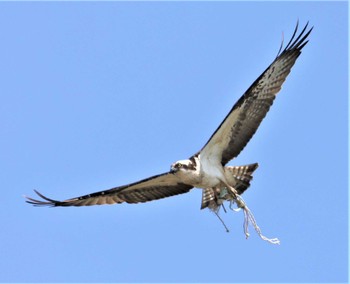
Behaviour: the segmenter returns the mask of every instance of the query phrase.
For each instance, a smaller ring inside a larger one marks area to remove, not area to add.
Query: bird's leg
[[[231,206],[233,202],[236,202],[238,209],[243,209],[244,215],[244,222],[243,226],[246,237],[248,239],[249,235],[248,229],[249,221],[253,226],[255,230],[260,237],[260,238],[273,244],[280,244],[280,241],[276,238],[271,239],[266,237],[262,234],[261,230],[257,224],[257,223],[253,214],[248,207],[242,198],[233,187],[227,187],[230,189],[232,197],[230,208],[234,210]]]

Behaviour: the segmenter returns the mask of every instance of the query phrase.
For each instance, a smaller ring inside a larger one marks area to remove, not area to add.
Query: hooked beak
[[[177,171],[177,169],[173,166],[175,165],[171,165],[170,172],[171,174],[175,174]]]

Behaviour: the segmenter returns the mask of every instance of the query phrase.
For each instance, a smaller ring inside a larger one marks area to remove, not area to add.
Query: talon
[[[230,204],[229,207],[231,210],[236,211],[236,209],[232,207],[234,203],[234,201],[230,200]]]

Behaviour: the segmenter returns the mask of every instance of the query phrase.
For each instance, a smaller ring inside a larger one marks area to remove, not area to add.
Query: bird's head
[[[171,167],[170,171],[171,173],[175,173],[179,171],[192,171],[196,170],[196,166],[194,162],[190,160],[181,160],[172,164]]]

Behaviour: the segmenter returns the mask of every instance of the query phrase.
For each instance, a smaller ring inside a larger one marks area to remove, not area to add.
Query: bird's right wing
[[[257,79],[237,102],[200,152],[195,155],[201,155],[201,160],[205,159],[210,160],[224,165],[237,156],[243,149],[252,137],[269,110],[276,96],[300,54],[302,49],[307,43],[307,39],[313,28],[307,30],[307,24],[297,36],[298,24],[290,41],[284,49],[275,59],[272,63]],[[280,50],[281,52],[283,42]]]
[[[63,201],[59,201],[48,198],[35,190],[36,194],[44,200],[39,200],[28,197],[26,202],[38,206],[80,206],[99,205],[119,203],[127,202],[128,203],[137,203],[150,201],[172,196],[188,192],[193,186],[182,183],[173,173],[165,173],[163,174],[157,175],[134,183],[109,189],[110,190],[101,191],[69,199]]]

